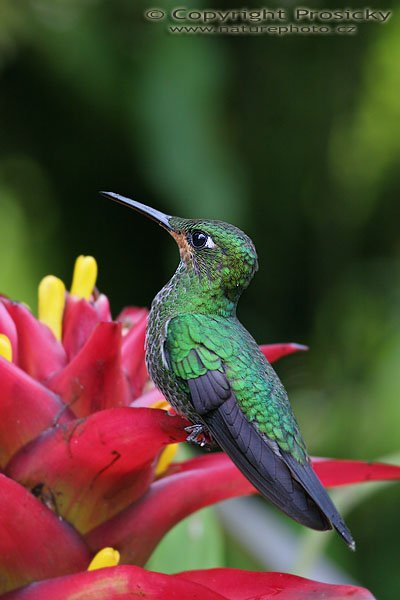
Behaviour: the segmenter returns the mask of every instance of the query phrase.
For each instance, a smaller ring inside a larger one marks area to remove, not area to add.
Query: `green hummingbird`
[[[179,247],[180,263],[174,275],[153,300],[148,323],[146,345],[146,362],[151,378],[172,406],[194,424],[188,428],[188,440],[203,444],[206,434],[225,451],[244,475],[261,494],[294,520],[317,531],[335,528],[351,549],[356,547],[350,532],[312,468],[303,439],[291,408],[286,391],[276,373],[259,349],[258,344],[236,317],[236,307],[241,294],[248,286],[258,267],[257,253],[252,240],[241,230],[230,224],[216,220],[186,219],[167,215],[143,204],[111,192],[102,192],[106,197],[132,208],[157,222],[172,235]]]

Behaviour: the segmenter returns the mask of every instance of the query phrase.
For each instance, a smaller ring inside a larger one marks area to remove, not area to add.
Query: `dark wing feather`
[[[334,526],[350,547],[355,546],[351,535],[322,485],[315,474],[310,464],[301,465],[291,455],[282,453],[274,442],[261,433],[252,423],[248,421],[239,406],[224,373],[210,370],[203,375],[187,380],[193,405],[207,426],[213,438],[229,456],[250,482],[267,498],[290,517],[302,524],[317,530],[328,530]]]
[[[225,376],[225,374],[219,371],[209,371],[204,375],[188,380],[191,396],[192,403],[197,413],[201,416],[205,415],[218,408],[231,396],[231,390],[230,385]]]
[[[311,528],[322,530],[331,529],[330,523],[323,516],[321,512],[309,498],[300,484],[292,478],[290,471],[276,450],[244,416],[231,391],[228,397],[222,397],[217,393],[213,378],[215,372],[210,371],[205,375],[188,381],[190,391],[194,407],[201,415],[213,438],[229,456],[246,477],[265,496],[293,519]],[[210,411],[205,411],[203,406],[214,406]]]

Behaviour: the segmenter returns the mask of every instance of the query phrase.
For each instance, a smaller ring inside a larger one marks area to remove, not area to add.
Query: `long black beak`
[[[147,206],[141,203],[120,195],[112,192],[101,191],[100,194],[110,199],[123,205],[128,206],[132,208],[142,214],[155,221],[164,228],[169,231],[173,231],[170,222],[171,216],[163,213],[157,210]]]

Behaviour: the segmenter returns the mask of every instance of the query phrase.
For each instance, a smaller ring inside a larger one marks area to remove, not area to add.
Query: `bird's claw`
[[[208,441],[204,430],[204,426],[201,424],[195,424],[184,428],[186,429],[184,430],[189,434],[186,439],[187,442],[196,444],[202,447],[206,446]]]

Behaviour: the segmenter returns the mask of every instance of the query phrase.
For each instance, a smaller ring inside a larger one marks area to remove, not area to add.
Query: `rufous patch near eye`
[[[191,260],[193,255],[192,253],[192,249],[190,246],[185,233],[171,231],[170,233],[177,243],[179,248],[181,258],[187,265]]]

